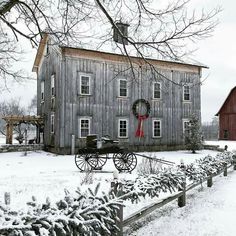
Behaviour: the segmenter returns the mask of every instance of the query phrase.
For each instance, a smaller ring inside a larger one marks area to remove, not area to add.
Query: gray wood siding
[[[136,68],[136,79],[132,80],[132,74],[127,65],[119,63],[72,57],[59,55],[57,50],[52,50],[47,58],[45,58],[41,69],[38,74],[38,93],[40,97],[40,80],[45,79],[45,96],[44,111],[40,105],[38,108],[39,114],[45,114],[45,144],[50,145],[50,113],[51,109],[50,98],[50,77],[52,73],[56,73],[56,100],[55,121],[56,125],[55,136],[55,146],[59,148],[71,148],[71,135],[75,135],[77,148],[83,146],[85,142],[84,138],[79,138],[79,118],[83,117],[87,117],[91,119],[91,133],[99,136],[108,135],[114,139],[118,139],[118,118],[127,118],[129,122],[128,138],[120,139],[120,141],[132,145],[156,146],[163,145],[179,145],[183,143],[183,119],[188,119],[193,112],[200,116],[200,75],[196,73],[166,70],[156,68],[159,73],[153,73],[149,70]],[[151,106],[151,112],[149,118],[143,122],[145,137],[141,138],[135,137],[135,133],[138,126],[138,121],[132,112],[132,106],[135,101],[141,98],[148,100]],[[81,73],[86,73],[91,76],[91,95],[81,95],[79,92],[80,82],[79,77]],[[162,123],[162,136],[159,138],[152,138],[152,119],[160,119]],[[128,83],[128,94],[127,98],[120,98],[118,93],[119,79],[126,79]],[[189,102],[183,102],[183,87],[177,84],[188,84],[191,88],[191,98]],[[155,80],[161,83],[161,99],[153,99],[153,89],[152,85]],[[163,74],[166,78],[159,75]]]

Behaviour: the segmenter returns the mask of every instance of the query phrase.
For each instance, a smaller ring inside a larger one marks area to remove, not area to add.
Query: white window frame
[[[185,127],[185,123],[189,123],[191,121],[188,119],[183,119],[182,125],[183,129],[183,134],[185,135],[186,128]]]
[[[118,93],[118,97],[125,98],[129,97],[128,96],[128,83],[127,79],[119,79]],[[120,91],[121,87],[121,81],[125,81],[126,83],[126,96],[121,95]]]
[[[50,120],[50,130],[51,134],[54,134],[55,132],[55,114],[53,113],[51,113]]]
[[[85,73],[81,73],[79,76],[79,82],[80,80],[79,87],[79,94],[82,95],[91,95],[91,75]],[[82,93],[82,77],[87,77],[89,81],[89,86],[88,84],[89,88],[89,93]]]
[[[129,134],[129,128],[128,130],[129,124],[129,120],[126,118],[122,118],[118,119],[118,138],[128,138]],[[121,121],[125,121],[126,123],[126,136],[121,136],[120,128],[121,129],[120,123]]]
[[[41,94],[40,92],[41,98],[40,96],[41,102],[44,102],[45,96],[45,81],[41,81]]]
[[[82,131],[81,133],[82,129],[81,128],[82,120],[84,120],[88,121],[88,135],[92,134],[91,133],[91,118],[87,117],[83,117],[79,118],[79,138],[86,138],[86,137],[81,135]]]
[[[161,138],[162,136],[162,120],[158,119],[153,119],[152,122],[152,137],[155,138]],[[155,130],[154,129],[155,125],[154,127],[155,122],[159,122],[160,124],[160,135],[159,136],[155,136],[155,131],[154,133]]]
[[[183,101],[190,102],[191,100],[191,94],[190,85],[184,85],[183,88]],[[186,93],[185,92],[185,88],[188,87],[189,93],[188,92],[189,96],[189,99],[185,99],[185,94],[188,94]]]
[[[55,95],[55,74],[52,74],[51,77],[51,96],[54,97]]]
[[[152,95],[153,99],[159,100],[157,99],[161,99],[162,94],[161,91],[162,87],[161,89],[161,83],[159,82],[153,82],[153,87],[152,85],[153,91],[153,97]],[[160,97],[156,98],[155,95],[155,84],[159,84],[160,86]]]

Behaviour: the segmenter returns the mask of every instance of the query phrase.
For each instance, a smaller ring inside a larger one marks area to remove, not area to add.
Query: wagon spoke
[[[91,170],[91,166],[89,165],[89,161],[90,159],[89,154],[86,154],[83,153],[75,155],[75,163],[78,169],[82,171],[86,171]]]
[[[137,164],[137,160],[136,156],[132,153],[116,153],[115,155],[114,153],[113,160],[114,164],[117,169],[117,170],[122,171],[126,171],[130,172],[135,169],[135,168]]]

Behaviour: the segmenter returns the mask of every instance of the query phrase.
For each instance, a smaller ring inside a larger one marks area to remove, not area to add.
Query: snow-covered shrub
[[[190,119],[189,122],[188,128],[185,131],[185,142],[187,149],[192,151],[192,153],[196,153],[196,150],[201,150],[203,146],[202,137],[201,127],[198,116],[197,116],[194,114],[192,114]]]
[[[232,163],[233,159],[233,155],[236,155],[232,152],[224,152],[216,155],[216,157],[213,157],[209,155],[203,158],[199,159],[198,158],[195,162],[185,166],[185,168],[184,173],[185,171],[186,176],[190,181],[197,182],[211,175],[216,174],[223,170],[226,164],[228,164]]]
[[[99,185],[93,192],[90,188],[87,193],[81,193],[79,189],[77,191],[75,197],[67,192],[65,198],[58,202],[56,205],[52,206],[49,201],[42,205],[35,204],[35,200],[33,200],[33,204],[29,204],[30,206],[27,212],[12,212],[7,208],[0,208],[0,235],[3,236],[17,235],[22,236],[56,236],[99,235],[115,235],[119,230],[114,222],[117,220],[117,211],[122,203],[113,194],[105,194],[104,192],[102,196],[97,196]]]
[[[162,164],[161,163],[156,161],[155,159],[151,159],[143,158],[141,162],[137,167],[137,171],[138,175],[143,175],[156,174],[160,172],[162,168]]]
[[[157,174],[146,175],[138,176],[134,181],[128,180],[123,181],[123,191],[124,195],[123,195],[122,199],[129,199],[133,202],[139,200],[141,196],[143,197],[147,196],[152,197],[158,197],[161,192],[169,192],[171,193],[178,190],[179,187],[181,187],[185,178],[182,172],[178,171],[174,169],[163,169],[162,171]]]

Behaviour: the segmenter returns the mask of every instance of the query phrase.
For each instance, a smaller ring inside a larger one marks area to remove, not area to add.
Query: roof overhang
[[[43,56],[44,52],[48,39],[48,34],[44,33],[42,38],[39,44],[39,45],[36,56],[34,62],[32,70],[33,72],[37,72],[41,61]]]

